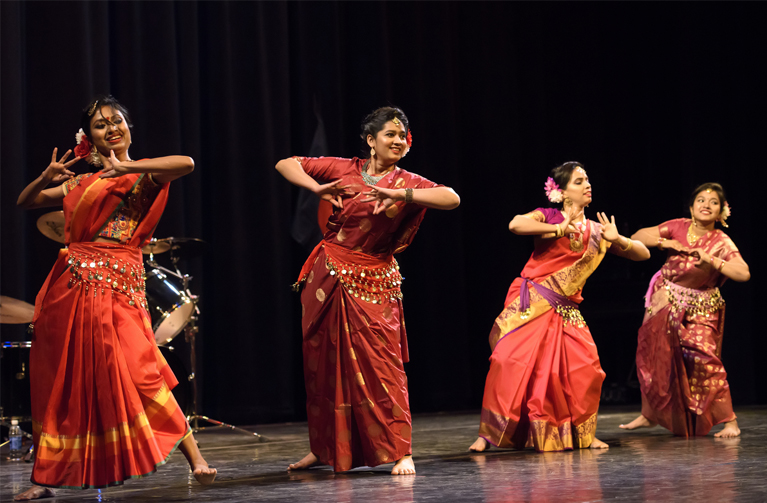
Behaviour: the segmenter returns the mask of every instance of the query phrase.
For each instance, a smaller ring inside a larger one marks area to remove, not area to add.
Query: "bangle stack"
[[[718,268],[717,267],[718,272],[721,272],[725,264],[725,261],[723,259],[719,258],[720,262],[720,264]]]
[[[413,188],[406,188],[405,191],[405,203],[408,204],[413,202]]]
[[[561,228],[560,224],[555,224],[556,229],[555,234],[557,238],[563,237],[564,235],[564,230]]]
[[[657,247],[662,250],[661,245],[662,243],[666,241],[666,238],[660,237],[657,240]]]
[[[625,248],[621,246],[621,248],[620,248],[622,252],[627,252],[632,249],[633,245],[633,241],[630,239],[626,238],[627,240],[627,244]]]

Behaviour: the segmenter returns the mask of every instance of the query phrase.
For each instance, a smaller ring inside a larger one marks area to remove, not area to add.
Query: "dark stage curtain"
[[[508,220],[545,203],[542,187],[550,167],[571,159],[585,163],[594,186],[592,211],[614,213],[624,233],[686,215],[689,190],[706,180],[723,182],[734,208],[729,232],[751,266],[754,279],[746,284],[729,283],[722,289],[728,305],[724,355],[735,404],[767,403],[767,393],[755,378],[767,345],[757,324],[756,290],[763,271],[756,242],[761,233],[764,59],[763,6],[756,3],[240,2],[5,2],[0,3],[1,27],[2,294],[33,302],[59,248],[35,230],[35,219],[50,210],[20,211],[14,204],[19,191],[46,167],[53,147],[73,148],[81,108],[97,93],[112,93],[130,109],[134,121],[132,158],[182,153],[195,158],[195,172],[172,184],[168,207],[155,236],[199,237],[211,244],[206,256],[182,264],[193,277],[192,290],[201,296],[200,362],[204,413],[237,424],[304,418],[299,298],[288,291],[305,257],[305,249],[290,237],[298,193],[272,169],[278,159],[309,152],[321,118],[329,154],[348,157],[360,154],[359,121],[370,110],[390,103],[403,107],[411,120],[415,148],[400,165],[458,190],[462,206],[453,212],[429,211],[414,244],[401,257],[412,363],[407,366],[414,412],[479,408],[489,352],[486,337],[509,285],[531,253],[532,241],[507,232]],[[608,258],[586,287],[583,309],[600,350],[609,384],[624,384],[631,372],[646,283],[663,261],[659,256],[639,265]],[[21,337],[12,326],[2,326],[4,339]],[[184,341],[173,342],[183,354]]]

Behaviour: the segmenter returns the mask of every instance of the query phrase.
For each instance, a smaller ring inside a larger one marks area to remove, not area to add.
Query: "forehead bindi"
[[[98,113],[94,115],[91,121],[91,124],[94,125],[100,122],[110,122],[118,117],[122,118],[122,114],[120,111],[112,109],[111,107],[103,107]]]

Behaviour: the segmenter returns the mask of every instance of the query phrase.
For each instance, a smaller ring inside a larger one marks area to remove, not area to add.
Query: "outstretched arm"
[[[44,188],[53,183],[61,183],[75,175],[69,168],[81,158],[77,157],[67,162],[66,161],[72,151],[68,150],[57,162],[57,148],[53,149],[51,162],[36,180],[32,182],[22,191],[17,200],[17,205],[26,209],[55,206],[60,205],[65,194],[62,185],[48,189]]]
[[[99,176],[102,178],[111,178],[120,176],[131,173],[150,173],[154,181],[159,184],[170,182],[194,171],[194,161],[191,157],[178,155],[161,157],[136,161],[127,161],[121,162],[117,158],[112,150],[110,156],[106,161],[106,165]]]
[[[406,201],[408,190],[412,191],[412,202],[428,208],[443,210],[452,210],[460,205],[460,198],[451,187],[439,187],[416,189],[389,189],[372,185],[368,185],[368,192],[363,193],[368,197],[360,202],[376,202],[373,213],[378,214],[385,210],[397,201]]]

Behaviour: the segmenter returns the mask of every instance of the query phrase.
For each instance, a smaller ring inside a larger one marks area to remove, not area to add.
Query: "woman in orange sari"
[[[634,260],[646,260],[650,254],[641,242],[629,240],[618,233],[613,216],[610,220],[602,213],[598,213],[599,223],[585,219],[584,208],[592,202],[591,184],[581,163],[569,162],[554,169],[545,186],[550,202],[564,204],[562,209],[540,208],[528,214],[515,216],[508,226],[515,234],[536,236],[535,249],[522,272],[509,289],[503,310],[496,320],[490,334],[492,353],[485,387],[478,439],[469,448],[474,452],[484,451],[489,446],[522,448],[532,445],[538,452],[569,450],[575,448],[608,448],[606,444],[595,437],[598,405],[604,375],[593,339],[578,309],[584,284],[600,263],[607,251]]]
[[[401,276],[393,254],[403,251],[412,241],[427,208],[454,209],[461,201],[454,191],[396,166],[410,148],[411,138],[408,119],[399,108],[385,107],[374,111],[362,121],[362,137],[370,149],[370,159],[358,159],[293,157],[279,161],[275,168],[290,182],[313,192],[334,206],[323,239],[306,261],[296,286],[304,285],[301,293],[304,368],[311,452],[300,461],[289,466],[291,470],[304,469],[318,464],[331,465],[335,471],[346,471],[358,466],[375,466],[395,461],[391,474],[415,474],[411,453],[411,422],[406,378],[403,363],[408,361],[407,341],[402,307]]]
[[[647,246],[669,251],[666,263],[652,279],[646,298],[646,314],[638,334],[637,371],[642,393],[642,411],[639,417],[621,428],[630,430],[659,424],[676,435],[688,437],[708,434],[713,426],[723,423],[725,427],[714,436],[728,438],[739,436],[740,430],[733,409],[727,377],[721,358],[725,305],[718,288],[728,279],[741,282],[750,280],[749,268],[732,240],[714,225],[719,220],[723,225],[730,212],[724,191],[719,183],[705,183],[693,192],[690,202],[691,219],[674,219],[654,227],[641,229],[633,237]]]
[[[170,390],[178,383],[156,345],[146,304],[141,246],[150,239],[166,204],[170,181],[193,171],[193,159],[181,155],[132,161],[127,153],[132,140],[127,110],[111,96],[95,98],[84,110],[74,159],[67,161],[70,150],[58,160],[55,148],[50,163],[41,175],[21,192],[17,204],[26,208],[64,205],[66,244],[36,299],[30,369],[35,462],[32,473],[32,488],[16,496],[16,501],[52,496],[51,488],[100,488],[120,484],[127,479],[145,476],[167,461],[177,446],[185,454],[196,479],[204,484],[211,483],[217,472],[203,460],[188,424]],[[82,158],[103,169],[99,172],[75,176],[70,167]],[[45,189],[48,184],[62,182],[58,187]]]

